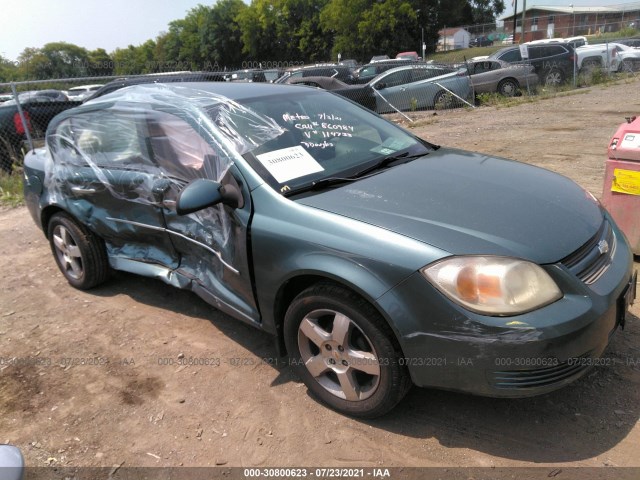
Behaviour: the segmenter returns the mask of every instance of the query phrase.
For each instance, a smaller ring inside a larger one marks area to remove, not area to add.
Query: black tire
[[[635,64],[636,63],[631,60],[626,59],[621,62],[619,69],[620,72],[624,72],[631,73],[635,71]]]
[[[602,67],[602,66],[601,62],[595,59],[585,59],[582,64],[581,71],[588,73],[592,72],[597,69]]]
[[[561,69],[553,68],[544,73],[543,82],[544,86],[549,87],[557,87],[561,85],[565,81],[565,77]]]
[[[519,94],[520,88],[519,84],[516,79],[510,78],[501,80],[497,87],[497,92],[502,95],[506,97],[513,97]]]
[[[313,394],[332,409],[348,415],[364,418],[374,418],[387,413],[403,398],[412,385],[407,369],[402,363],[400,349],[390,328],[375,309],[361,297],[342,287],[327,283],[320,283],[305,290],[294,299],[286,313],[284,323],[285,342],[291,362],[302,380]]]
[[[441,90],[435,95],[434,100],[434,110],[443,110],[453,108],[454,104],[453,96],[448,92]]]
[[[71,285],[76,288],[84,290],[92,288],[104,282],[111,274],[105,247],[103,241],[84,226],[78,223],[70,216],[62,212],[54,214],[48,223],[48,235],[53,255],[60,270]]]

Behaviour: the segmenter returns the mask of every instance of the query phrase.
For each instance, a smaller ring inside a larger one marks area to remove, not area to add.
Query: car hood
[[[455,255],[471,254],[503,255],[524,258],[540,264],[557,262],[577,249],[595,235],[603,220],[603,214],[598,204],[588,193],[568,178],[543,169],[518,162],[462,151],[442,148],[426,156],[343,186],[298,199],[298,203],[371,224],[431,245]]]

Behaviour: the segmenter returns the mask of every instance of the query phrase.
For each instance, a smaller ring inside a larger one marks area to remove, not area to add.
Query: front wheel
[[[321,401],[339,412],[358,417],[373,418],[384,414],[393,408],[404,396],[412,384],[406,367],[402,365],[400,349],[395,343],[391,330],[375,309],[366,301],[354,293],[341,287],[323,283],[309,288],[296,297],[287,310],[284,323],[286,346],[292,363],[305,384]]]
[[[519,91],[519,86],[518,82],[514,79],[509,78],[501,81],[498,85],[497,91],[500,94],[507,97],[513,97],[517,95]]]
[[[53,255],[60,270],[71,285],[79,289],[89,289],[102,283],[108,278],[110,271],[107,255],[102,240],[82,225],[78,223],[68,215],[64,213],[57,213],[51,219],[48,226],[48,235]]]

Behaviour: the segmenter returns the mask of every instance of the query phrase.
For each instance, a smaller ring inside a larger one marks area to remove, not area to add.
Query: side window
[[[220,159],[226,156],[219,155],[203,136],[204,131],[198,131],[183,119],[174,115],[156,111],[151,114],[146,123],[147,135],[146,139],[152,159],[161,170],[164,175],[185,180],[197,178],[209,178],[218,180],[220,171],[227,167],[219,165]]]
[[[369,66],[371,67],[367,67],[362,70],[359,75],[362,76],[368,76],[375,75],[376,73],[376,68],[373,66]]]
[[[529,58],[531,59],[535,59],[542,58],[545,56],[546,47],[544,46],[536,45],[532,45],[528,47]]]
[[[383,78],[382,82],[386,84],[386,88],[398,86],[406,83],[410,78],[410,71],[405,70],[403,71],[395,72],[388,75]]]
[[[139,131],[140,123],[136,118],[135,114],[121,113],[108,110],[90,112],[74,117],[71,122],[75,145],[86,161],[93,163],[98,166],[115,167],[132,167],[145,165],[149,166],[153,165],[149,157],[148,152],[141,140],[142,136]]]
[[[515,49],[504,52],[500,57],[500,59],[507,62],[513,62],[520,61],[522,60],[519,49]],[[530,47],[529,51],[531,52],[532,48]]]
[[[545,56],[553,56],[565,54],[567,51],[563,46],[557,45],[555,46],[551,46],[547,47],[547,51]]]
[[[415,69],[413,70],[412,71],[412,77],[411,81],[415,82],[418,81],[427,79],[433,77],[433,71],[431,71],[427,69]]]

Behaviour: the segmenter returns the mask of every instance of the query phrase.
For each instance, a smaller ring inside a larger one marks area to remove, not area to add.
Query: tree
[[[18,74],[18,69],[15,63],[5,58],[0,55],[0,83],[3,83],[12,81],[17,80]]]
[[[108,76],[113,74],[114,67],[112,58],[103,48],[98,48],[88,53],[88,67],[90,76]]]
[[[394,55],[400,51],[418,50],[420,38],[416,11],[409,2],[401,0],[386,0],[380,3],[375,3],[372,8],[364,12],[363,18],[358,24],[358,31],[363,49],[372,54],[387,54]]]
[[[206,13],[200,33],[200,53],[204,63],[205,69],[217,70],[226,67],[240,66],[242,61],[242,52],[243,48],[242,33],[238,20],[240,13],[249,7],[241,0],[220,0]]]
[[[45,44],[41,50],[42,55],[47,58],[49,63],[45,68],[45,78],[66,78],[87,76],[89,72],[88,65],[88,53],[86,49],[70,43],[64,42],[54,42]]]
[[[320,25],[323,30],[333,37],[333,54],[341,53],[343,58],[356,58],[361,59],[368,55],[362,45],[358,25],[363,18],[365,13],[372,5],[372,0],[330,0],[323,9],[320,15]]]
[[[505,8],[504,0],[471,0],[470,2],[473,13],[473,24],[485,24],[494,23],[497,16],[501,14]]]

